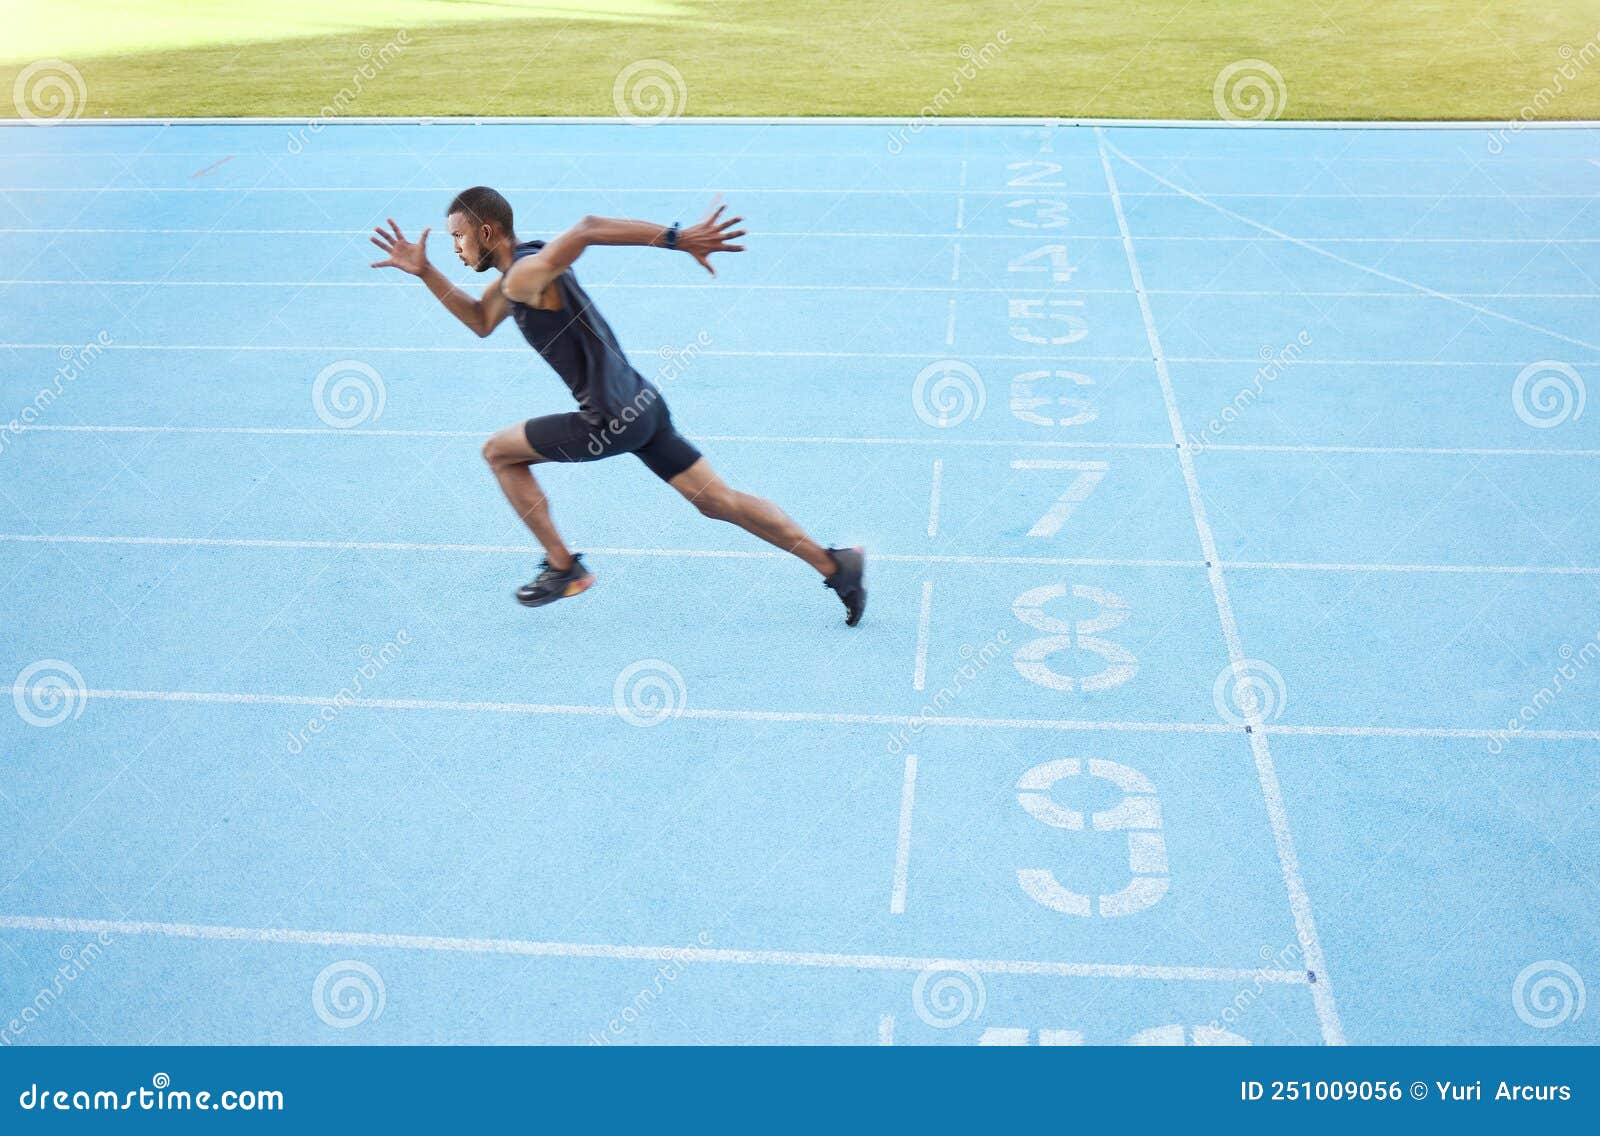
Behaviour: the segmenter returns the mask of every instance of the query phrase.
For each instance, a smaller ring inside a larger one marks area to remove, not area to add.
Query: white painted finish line
[[[1290,985],[1308,983],[1305,972],[1286,970],[903,956],[664,946],[641,946],[506,939],[487,939],[341,931],[238,927],[225,925],[0,915],[0,929],[79,934],[105,933],[114,936],[142,936],[331,947],[371,948],[495,955],[660,961],[684,961],[748,965],[918,972],[929,969],[962,968],[980,973],[1046,976],[1244,983],[1258,981]]]
[[[1207,573],[1231,664],[1237,670],[1246,660],[1220,562],[1221,558],[1207,515],[1192,452],[1183,443],[1187,437],[1166,360],[1108,152],[1114,152],[1139,169],[1149,172],[1109,146],[1103,128],[1094,128],[1103,169],[1156,370],[1189,497],[1194,523],[1207,565]],[[1308,969],[1319,977],[1310,987],[1324,1042],[1331,1045],[1344,1045],[1344,1033],[1328,978],[1326,964],[1310,902],[1300,872],[1297,852],[1289,827],[1281,789],[1258,707],[1247,706],[1248,736],[1295,927]]]

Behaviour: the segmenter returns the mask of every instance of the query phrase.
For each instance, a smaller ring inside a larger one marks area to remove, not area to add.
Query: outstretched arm
[[[506,316],[509,310],[496,282],[490,285],[481,299],[475,299],[452,282],[427,259],[425,245],[431,228],[425,228],[416,242],[407,241],[392,219],[387,219],[392,232],[377,228],[371,241],[389,255],[386,260],[373,263],[372,267],[394,267],[420,278],[448,310],[481,337],[486,337]]]
[[[501,290],[507,298],[525,303],[533,303],[549,284],[569,268],[586,248],[597,245],[666,246],[670,228],[649,222],[589,216],[548,242],[537,254],[517,261],[501,280]],[[691,255],[714,276],[715,272],[708,259],[713,253],[742,251],[744,246],[728,243],[746,234],[744,230],[735,230],[743,218],[721,221],[725,206],[718,206],[702,221],[679,232],[676,248]]]

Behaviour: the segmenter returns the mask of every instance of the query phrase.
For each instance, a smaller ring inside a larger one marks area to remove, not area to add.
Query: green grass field
[[[345,115],[613,115],[615,79],[635,60],[665,60],[683,79],[666,90],[680,112],[696,115],[916,115],[930,105],[946,117],[978,115],[1217,118],[1214,84],[1227,65],[1246,58],[1271,64],[1271,116],[1289,119],[1512,119],[1532,106],[1543,119],[1600,118],[1600,4],[1589,0],[1136,0],[1124,3],[838,0],[565,0],[348,0],[341,4],[297,0],[198,7],[180,0],[115,3],[106,0],[0,0],[0,82],[19,99],[37,60],[64,59],[83,79],[72,111],[80,116],[315,116],[328,106]],[[981,67],[962,53],[993,46]]]

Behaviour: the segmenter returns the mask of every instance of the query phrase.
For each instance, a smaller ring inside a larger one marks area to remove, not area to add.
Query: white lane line
[[[1469,574],[1579,576],[1600,575],[1600,566],[1529,565],[1374,564],[1242,561],[1222,561],[1221,565],[1224,570],[1265,570]]]
[[[504,347],[474,346],[298,345],[259,344],[228,345],[224,344],[161,344],[112,343],[98,345],[96,350],[166,352],[181,351],[242,353],[247,352],[454,354],[471,353],[513,354],[528,357],[532,349],[525,344]],[[784,358],[937,360],[946,357],[943,352],[888,352],[789,350],[737,350],[708,348],[697,352],[698,357],[755,358]],[[1064,363],[1101,362],[1148,363],[1145,355],[1091,355],[1053,356],[1034,354],[997,354],[972,352],[968,358],[1034,362],[1058,358]],[[16,350],[82,351],[82,343],[31,343],[0,343],[0,348]],[[653,356],[667,344],[651,346],[632,345],[624,348],[625,354],[641,357]],[[1261,360],[1255,356],[1235,361],[1259,367]],[[1570,361],[1575,366],[1589,365],[1589,360]],[[1520,368],[1526,365],[1525,361],[1506,365]]]
[[[251,538],[212,538],[161,536],[109,536],[74,534],[0,534],[0,543],[143,545],[195,547],[344,550],[391,552],[463,553],[527,555],[531,549],[526,545],[499,545],[410,542],[376,542]],[[1193,568],[1204,566],[1199,561],[971,555],[897,554],[873,552],[874,560],[922,565],[932,563],[1039,566]],[[780,551],[759,549],[733,550],[592,547],[586,551],[593,555],[653,557],[672,559],[695,558],[718,559],[785,559],[789,555]]]
[[[930,142],[944,129],[958,132],[975,126],[1048,129],[1106,127],[1134,133],[1139,128],[1233,132],[1244,130],[1295,132],[1317,129],[1366,133],[1389,131],[1488,133],[1506,127],[1504,120],[1279,120],[1245,123],[1223,119],[1205,120],[1190,119],[996,116],[925,117],[920,124],[931,129]],[[564,126],[619,127],[616,116],[351,116],[339,118],[340,125],[419,126],[432,128],[441,124],[477,128],[511,125],[541,127]],[[849,115],[717,116],[685,115],[673,119],[669,130],[708,126],[707,137],[733,126],[905,126],[904,117]],[[87,128],[90,134],[107,126],[158,126],[166,130],[218,125],[234,128],[254,124],[304,124],[303,116],[246,116],[171,118],[124,116],[62,119],[51,124],[70,135],[74,128]],[[1544,133],[1589,130],[1600,126],[1600,120],[1528,120],[1523,129]],[[690,153],[698,157],[788,157],[786,153],[704,150],[697,148]],[[1542,161],[1577,161],[1576,157],[1506,157],[1501,160],[1508,164]],[[552,151],[565,156],[617,157],[617,149],[601,151]],[[1346,161],[1393,161],[1444,162],[1448,159],[1351,158]],[[848,149],[833,156],[864,157],[882,150],[877,146],[868,150]],[[0,119],[0,126],[34,129],[25,118]],[[1287,155],[1270,160],[1309,162],[1304,156]],[[548,135],[571,137],[574,132],[550,131]],[[457,152],[445,149],[436,157],[454,157]],[[512,151],[527,156],[541,155],[542,151]],[[271,151],[244,151],[253,155],[268,156]],[[738,137],[748,132],[725,131]],[[106,153],[90,148],[91,156]],[[140,151],[123,156],[145,156]],[[1448,161],[1459,165],[1459,155]],[[1237,164],[1236,156],[1225,159]]]
[[[141,235],[292,235],[362,237],[371,231],[365,228],[345,229],[67,228],[0,228],[0,233],[57,234],[67,233]],[[1320,244],[1384,244],[1539,245],[1600,244],[1600,237],[1591,238],[1560,235],[1549,237],[1356,237],[1331,235],[1300,238]],[[906,232],[884,231],[760,231],[758,237],[802,240],[829,239],[852,240],[864,238],[904,240],[922,239],[944,241],[955,239],[1004,240],[1038,240],[1027,232],[977,232],[966,230],[948,233],[927,230]],[[1259,242],[1258,237],[1143,234],[1133,239],[1140,242],[1245,243]],[[1074,241],[1121,241],[1117,234],[1076,234]]]
[[[532,350],[527,345],[492,347],[480,343],[475,346],[312,345],[262,344],[161,344],[115,343],[99,345],[97,350],[108,351],[266,353],[386,353],[429,354],[481,353],[527,355]],[[751,358],[809,358],[862,360],[939,360],[946,356],[941,352],[899,352],[788,350],[741,350],[708,348],[697,353],[702,357]],[[1295,363],[1298,368],[1364,366],[1410,366],[1434,369],[1480,367],[1511,368],[1513,375],[1527,365],[1527,360],[1302,359]],[[1035,363],[1057,361],[1063,364],[1098,362],[1149,364],[1149,355],[1003,353],[970,351],[963,354],[966,359],[1013,361]],[[1169,356],[1168,363],[1261,366],[1260,357],[1193,357]],[[0,348],[15,350],[82,351],[83,343],[0,342]],[[625,346],[625,354],[643,357],[653,355],[669,344]],[[1600,366],[1600,358],[1562,360],[1578,368]],[[1218,444],[1207,448],[1229,448]]]
[[[1244,124],[1222,120],[1083,119],[1042,121],[1013,118],[969,118],[962,116],[941,120],[949,124],[1077,130],[1097,124],[1123,130],[1139,127],[1230,130],[1313,129],[1366,132],[1376,130],[1463,130],[1490,133],[1506,122],[1341,121],[1284,120]],[[8,150],[0,160],[54,159],[77,164],[86,157],[147,159],[171,157],[196,158],[213,156],[215,149],[185,150],[93,150]],[[619,157],[617,150],[525,149],[468,150],[451,148],[432,155],[437,161],[473,158],[567,160]],[[1379,165],[1440,166],[1442,177],[1459,172],[1461,155],[1434,157],[1345,156],[1340,160],[1348,166]],[[695,147],[692,156],[698,160],[736,158],[781,163],[792,162],[792,151],[743,149],[729,151]],[[1495,165],[1526,166],[1593,161],[1578,155],[1503,155],[1497,157]],[[1181,161],[1187,164],[1226,164],[1237,168],[1239,157],[1219,154],[1165,154],[1145,154],[1152,160]],[[1258,154],[1249,158],[1252,163],[1277,166],[1326,166],[1327,159],[1303,155]],[[824,125],[905,125],[904,119],[834,116],[805,120]],[[807,151],[809,157],[859,159],[880,155],[882,147]],[[234,117],[209,120],[210,124],[234,126],[263,122],[304,125],[305,119]],[[78,121],[78,125],[174,125],[173,120],[137,120],[98,118]],[[1593,130],[1600,121],[1562,120],[1526,126],[1574,130]],[[362,149],[359,158],[417,158],[415,150]],[[1058,152],[1045,145],[1037,152],[1055,154],[1065,162],[1092,163],[1094,155]],[[718,126],[738,120],[685,115],[674,122]],[[236,158],[269,159],[283,155],[281,146],[276,153],[264,150],[239,150]],[[950,155],[936,149],[927,153],[901,156],[898,160],[931,162]],[[457,123],[477,127],[501,125],[518,119],[456,119]],[[420,121],[386,117],[369,120],[378,125],[421,125]],[[640,157],[665,161],[675,156],[658,150],[640,152]],[[32,127],[23,119],[0,119],[0,126]],[[591,118],[580,123],[615,127],[617,120]],[[208,125],[208,119],[184,119],[182,126]],[[361,124],[361,117],[340,118],[341,124]],[[451,120],[430,118],[431,125]],[[534,121],[555,125],[549,118]],[[1084,195],[1105,193],[1083,190]]]
[[[1462,307],[1479,315],[1543,334],[1560,341],[1592,350],[1600,350],[1600,345],[1470,302],[1458,296],[1436,290],[1405,278],[1344,257],[1303,238],[1299,238],[1235,212],[1201,195],[1188,191],[1155,173],[1123,153],[1105,139],[1101,131],[1100,136],[1101,145],[1136,169],[1197,203],[1258,231],[1354,269],[1405,287],[1423,295]],[[1129,256],[1133,257],[1132,240],[1130,236],[1125,242]],[[1114,204],[1120,210],[1120,204],[1113,193]],[[1109,171],[1109,156],[1105,165]],[[1552,240],[1558,245],[1564,242]]]
[[[841,725],[902,726],[1063,731],[1240,735],[1243,728],[1219,721],[1187,722],[1004,718],[783,711],[732,710],[685,707],[675,716],[697,720],[802,723]],[[618,717],[615,705],[550,704],[468,701],[442,699],[388,699],[248,693],[77,688],[74,696],[90,700],[235,705],[284,705],[314,708],[325,707],[547,716]],[[1465,739],[1486,740],[1505,737],[1505,729],[1469,727],[1404,727],[1262,724],[1253,733],[1284,736]],[[1554,741],[1600,741],[1600,730],[1525,729],[1515,732],[1515,738]],[[13,683],[12,693],[15,698],[28,697],[31,688]]]
[[[419,430],[407,429],[142,425],[22,424],[7,428],[9,433],[141,433],[340,437],[459,438],[484,439],[494,430],[488,427],[472,430]],[[1082,449],[1094,450],[1167,450],[1174,447],[1170,441],[1151,442],[1023,439],[975,439],[744,435],[692,435],[693,440],[708,443],[726,443],[932,446]],[[1247,444],[1210,443],[1194,449],[1244,452],[1369,454],[1382,455],[1561,457],[1600,458],[1600,450],[1587,449],[1309,445],[1305,444]]]
[[[1294,118],[1250,123],[1230,122],[1224,118],[1078,118],[981,115],[922,118],[934,145],[940,130],[960,131],[979,126],[1002,126],[1013,132],[1021,126],[1036,126],[1042,130],[1081,130],[1087,126],[1105,126],[1128,133],[1149,130],[1214,130],[1221,134],[1246,130],[1289,133],[1311,130],[1416,133],[1453,132],[1486,134],[1505,127],[1505,120],[1408,118],[1387,123],[1345,118]],[[608,130],[619,128],[615,115],[351,115],[339,119],[340,126],[468,126],[476,131],[491,126],[603,126]],[[882,115],[685,115],[673,119],[667,130],[682,130],[687,126],[711,126],[703,135],[748,133],[725,128],[741,126],[905,126],[905,118]],[[51,123],[70,137],[74,128],[98,131],[107,126],[156,126],[179,133],[195,126],[304,125],[307,119],[272,115],[237,115],[187,118],[107,117],[67,118]],[[1526,130],[1557,134],[1600,129],[1600,121],[1575,118],[1538,118],[1522,124]],[[1351,158],[1349,162],[1445,163],[1447,158]],[[618,149],[602,150],[554,150],[553,154],[584,157],[618,157]],[[1503,163],[1576,162],[1577,157],[1506,157]],[[715,150],[708,157],[782,157],[745,148],[732,153]],[[884,149],[876,144],[868,149],[849,149],[829,153],[836,157],[868,157]],[[0,118],[0,125],[34,131],[25,118]],[[1312,158],[1286,154],[1276,162],[1312,162]],[[572,136],[576,131],[527,131],[531,134]],[[514,150],[514,154],[538,157],[540,150]],[[457,157],[447,146],[433,157]],[[246,154],[268,155],[270,150],[246,150]],[[1223,158],[1186,158],[1190,163]],[[1225,160],[1238,166],[1238,157],[1230,154]],[[354,150],[349,157],[362,157],[366,150]],[[1083,163],[1089,155],[1069,155]],[[653,151],[654,158],[671,156]],[[141,151],[125,157],[142,157]]]
[[[918,757],[908,753],[905,758],[897,840],[897,847],[890,907],[891,914],[903,914],[905,910],[916,777]]]
[[[615,705],[550,704],[423,699],[337,698],[328,696],[78,688],[75,695],[92,700],[231,705],[284,705],[314,708],[330,706],[370,709],[462,712],[539,716],[617,717]],[[1087,730],[1140,733],[1238,734],[1241,728],[1220,721],[1200,723],[1100,722],[1059,719],[1027,719],[816,712],[734,710],[686,707],[675,716],[697,720],[888,726],[933,726],[1035,729],[1049,731]],[[13,684],[13,697],[27,697],[28,688]],[[1534,731],[1523,731],[1519,736],[1534,736]]]
[[[1285,970],[928,957],[663,946],[639,946],[568,942],[467,938],[360,932],[243,927],[207,924],[0,915],[0,929],[237,941],[314,946],[389,949],[498,955],[660,961],[673,960],[729,964],[919,972],[931,968],[964,968],[981,973],[1045,976],[1234,982],[1262,981],[1290,985],[1307,982],[1303,972]]]
[[[959,288],[943,285],[743,282],[727,279],[715,283],[614,281],[587,284],[590,292],[719,289],[741,291],[908,293],[978,293],[991,294],[1048,293],[1055,290],[1053,285],[1018,283],[1007,286],[970,286]],[[299,290],[345,288],[409,288],[409,281],[386,279],[349,281],[341,280],[194,280],[165,278],[157,280],[106,279],[21,278],[0,280],[0,286],[179,288],[282,288]],[[1411,290],[1316,290],[1301,288],[1263,289],[1149,289],[1147,294],[1161,296],[1254,298],[1349,298],[1430,299]],[[1531,299],[1600,300],[1600,292],[1455,292],[1451,295],[1464,299]],[[1076,287],[1074,294],[1126,296],[1126,288]],[[952,285],[959,280],[960,245],[953,251]]]
[[[893,1046],[895,1031],[895,1016],[888,1014],[880,1015],[878,1030],[878,1045],[883,1046]]]
[[[297,539],[18,533],[0,533],[0,543],[142,545],[190,547],[337,550],[508,555],[527,555],[528,546],[416,542],[370,542]],[[1544,565],[1470,565],[1249,561],[1215,561],[1225,570],[1374,572],[1577,576],[1600,575],[1600,566]],[[1201,569],[1207,565],[1201,560],[935,554],[902,554],[873,552],[874,559],[890,563],[1086,567]],[[598,546],[589,549],[590,554],[675,559],[788,559],[786,552],[758,549],[724,550],[667,548],[618,548]]]
[[[940,130],[963,131],[978,126],[1004,126],[1009,132],[1030,126],[1039,130],[1082,130],[1088,126],[1105,126],[1131,134],[1144,130],[1218,131],[1219,135],[1245,130],[1290,133],[1311,130],[1355,131],[1382,137],[1382,132],[1484,134],[1504,128],[1504,120],[1458,118],[1355,122],[1349,118],[1294,118],[1250,123],[1230,122],[1224,118],[1071,118],[1017,115],[959,115],[922,118],[935,148]],[[610,131],[619,127],[615,115],[351,115],[339,119],[340,126],[459,126],[502,136],[495,126],[539,126],[534,136],[572,138],[578,131],[551,131],[549,126],[602,126]],[[906,119],[889,115],[679,115],[666,130],[682,130],[687,126],[711,126],[704,136],[745,134],[729,126],[905,126]],[[154,126],[180,134],[197,126],[305,125],[306,119],[272,115],[228,115],[224,117],[164,118],[108,117],[66,118],[53,123],[71,138],[74,128],[98,131],[110,126]],[[508,150],[504,152],[480,152],[443,147],[431,157],[618,157],[618,150]],[[1523,123],[1525,130],[1556,134],[1600,129],[1600,120],[1546,118]],[[1461,155],[1450,157],[1349,157],[1346,162],[1404,162],[1408,165],[1460,165]],[[1579,162],[1575,155],[1503,155],[1495,165],[1522,165],[1539,162]],[[697,157],[780,158],[785,154],[745,148],[737,150],[696,150]],[[874,140],[874,146],[821,152],[829,157],[869,157],[884,150]],[[1292,154],[1255,158],[1261,162],[1326,163],[1315,158]],[[1237,154],[1181,158],[1187,162],[1226,162],[1238,166]],[[352,150],[346,157],[381,154],[417,157],[406,150]],[[0,125],[31,131],[27,118],[0,118]],[[145,150],[111,150],[122,157],[147,157]],[[1060,155],[1070,161],[1089,162],[1090,154]],[[270,157],[272,150],[244,150],[254,157]],[[663,150],[645,150],[653,158],[673,157]],[[81,157],[55,150],[44,157]],[[107,154],[104,150],[90,149],[93,155]]]
[[[933,464],[930,497],[929,519],[927,526],[927,536],[932,537],[937,535],[940,509],[943,459],[934,459]]]
[[[927,656],[929,648],[933,586],[933,581],[925,581],[922,586],[913,681],[914,690],[921,691],[925,689]]]
[[[799,186],[710,188],[646,187],[617,184],[607,187],[589,187],[560,185],[530,186],[501,186],[502,193],[614,195],[678,195],[707,198],[727,193],[840,196],[902,196],[906,195],[949,196],[970,193],[992,196],[1015,195],[1015,189],[974,189],[931,186],[911,187],[898,185],[877,187],[817,188]],[[0,186],[0,193],[151,193],[220,193],[239,194],[266,193],[283,194],[316,193],[398,194],[404,193],[453,194],[458,188],[415,186],[315,186],[293,185],[130,186],[116,185],[94,186]],[[1059,195],[1102,199],[1104,193],[1062,190]],[[1176,193],[1161,194],[1153,192],[1149,196],[1182,196]]]
[[[1237,671],[1245,660],[1232,605],[1220,566],[1220,557],[1201,494],[1192,453],[1183,443],[1187,437],[1120,197],[1110,159],[1104,129],[1097,127],[1095,131],[1103,169],[1124,244],[1128,266],[1139,304],[1189,496],[1194,522],[1205,559],[1210,563],[1207,572],[1232,665]],[[1299,942],[1304,946],[1307,969],[1318,977],[1310,986],[1324,1041],[1331,1045],[1345,1042],[1312,909],[1301,876],[1297,853],[1289,827],[1283,797],[1258,707],[1252,703],[1246,707],[1250,730],[1248,734]]]
[[[298,428],[219,426],[38,424],[5,428],[11,433],[139,433],[310,436],[327,437],[425,437],[485,439],[494,430],[489,427],[472,430],[430,430],[308,427]],[[1014,440],[994,439],[896,438],[869,437],[740,435],[692,435],[694,441],[713,443],[801,444],[932,446],[1154,450],[1171,449],[1171,442],[1105,442],[1025,439]],[[1529,451],[1541,453],[1581,453],[1585,451]]]
[[[1244,444],[1208,444],[1206,449],[1246,452],[1373,454],[1444,456],[1504,456],[1591,457],[1600,456],[1600,450],[1465,447],[1367,446]]]
[[[658,187],[619,185],[592,187],[558,185],[501,187],[504,193],[608,195],[670,195],[708,197],[718,194],[858,196],[947,196],[972,194],[995,197],[1017,195],[1017,188],[972,189],[963,184],[954,187],[893,185],[844,188],[820,188],[789,186],[742,186],[711,188]],[[98,195],[109,193],[213,193],[246,195],[260,193],[452,194],[456,187],[342,185],[338,186],[258,185],[65,186],[43,185],[0,186],[0,193],[86,193]],[[1546,193],[1314,193],[1224,190],[1211,192],[1211,197],[1225,199],[1365,201],[1589,200],[1591,195]],[[1168,188],[1164,190],[1133,190],[1123,196],[1134,200],[1184,198],[1191,194],[1159,177],[1112,146],[1118,155]],[[1053,197],[1098,200],[1107,196],[1099,191],[1055,188]]]

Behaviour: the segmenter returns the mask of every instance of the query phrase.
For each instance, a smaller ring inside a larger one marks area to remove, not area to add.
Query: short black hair
[[[492,224],[508,235],[514,233],[512,208],[503,195],[490,187],[476,186],[460,192],[453,198],[446,211],[446,216],[456,213],[463,213],[474,226],[486,223]]]

